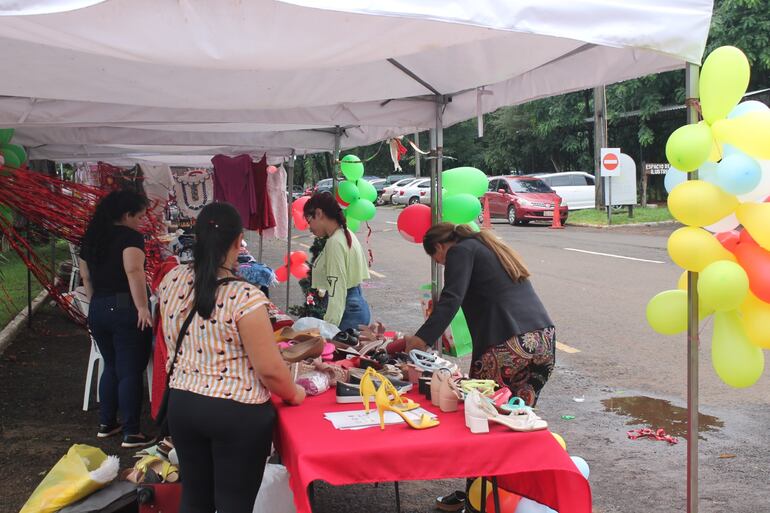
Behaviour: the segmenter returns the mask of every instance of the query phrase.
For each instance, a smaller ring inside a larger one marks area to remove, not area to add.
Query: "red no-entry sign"
[[[620,176],[620,148],[601,148],[601,176]]]

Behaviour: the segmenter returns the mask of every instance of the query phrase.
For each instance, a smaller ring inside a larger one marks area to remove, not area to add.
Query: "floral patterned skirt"
[[[507,386],[511,391],[513,395],[522,398],[527,405],[532,406],[536,404],[540,392],[549,378],[555,363],[555,347],[556,341],[555,326],[542,329],[515,336],[496,346],[490,347],[477,359],[472,362],[469,376],[473,379],[491,379],[501,386]]]

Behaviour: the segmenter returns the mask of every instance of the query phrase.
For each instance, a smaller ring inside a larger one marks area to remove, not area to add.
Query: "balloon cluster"
[[[279,268],[275,271],[276,279],[280,282],[286,282],[289,278],[289,274],[298,279],[306,278],[309,272],[309,267],[307,263],[307,254],[303,251],[295,251],[284,257],[284,265]]]
[[[305,205],[310,198],[310,196],[303,196],[295,200],[292,204],[292,217],[294,225],[298,230],[303,231],[308,228],[308,224],[306,219],[305,219],[303,210]]]
[[[481,205],[479,198],[488,190],[488,177],[480,170],[470,167],[459,167],[442,172],[442,220],[457,224],[468,224],[478,231],[475,221],[481,213]],[[426,231],[431,227],[431,210],[427,205],[413,204],[404,209],[399,216],[397,222],[399,232],[408,242],[421,243]]]
[[[493,498],[493,490],[491,481],[487,480],[486,485],[486,512],[481,513],[556,513],[553,509],[530,499],[511,493],[499,488],[499,493],[500,512],[496,511]],[[481,511],[482,478],[476,478],[471,484],[468,490],[467,499],[471,507],[476,511]],[[571,458],[576,467],[587,480],[591,471],[587,463],[582,457],[573,456]],[[566,451],[566,444],[561,436],[555,433],[551,433],[564,450]]]
[[[357,156],[350,154],[342,158],[340,162],[341,171],[347,180],[338,183],[335,197],[344,210],[348,229],[355,232],[359,229],[361,222],[371,220],[376,215],[376,208],[374,204],[377,198],[377,191],[371,183],[362,179],[364,172],[364,165]]]
[[[737,47],[725,46],[713,51],[703,64],[700,81],[700,104],[704,121],[680,127],[669,138],[666,147],[667,157],[672,166],[664,179],[669,194],[668,205],[672,215],[686,226],[675,231],[668,240],[668,252],[674,262],[685,270],[676,289],[661,292],[649,301],[646,313],[649,324],[660,334],[676,334],[685,331],[688,325],[687,271],[698,272],[699,316],[702,320],[713,313],[712,364],[719,377],[728,385],[739,388],[752,386],[765,370],[763,349],[770,349],[770,203],[766,202],[770,193],[770,109],[760,102],[749,101],[738,104],[749,84],[750,68],[746,57]],[[698,180],[687,180],[686,173],[697,170]]]
[[[20,168],[27,160],[27,155],[23,147],[13,144],[9,144],[15,132],[14,128],[6,128],[4,129],[0,129],[0,166],[6,166],[14,168]]]

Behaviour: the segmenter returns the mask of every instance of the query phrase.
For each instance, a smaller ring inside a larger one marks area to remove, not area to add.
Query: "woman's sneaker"
[[[97,438],[105,438],[113,436],[119,434],[123,427],[119,424],[115,423],[107,425],[105,424],[100,424],[97,434]]]
[[[150,437],[143,433],[139,433],[132,435],[125,435],[122,442],[121,447],[126,448],[139,448],[147,446],[155,442],[155,439]]]

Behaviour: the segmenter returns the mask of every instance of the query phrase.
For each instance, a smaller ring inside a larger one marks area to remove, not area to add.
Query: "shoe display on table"
[[[369,403],[374,396],[376,402],[376,393],[381,389],[385,392],[387,396],[393,398],[391,406],[396,409],[407,411],[417,408],[419,405],[410,399],[401,396],[395,386],[385,377],[378,373],[371,367],[366,370],[359,385],[360,396],[363,403],[365,411],[369,412]]]
[[[531,411],[532,409],[531,407],[526,405],[525,401],[521,397],[514,396],[509,399],[506,404],[499,405],[500,409],[507,412],[511,412],[522,409]]]
[[[353,383],[337,382],[336,389],[336,402],[342,404],[357,403],[362,401],[360,389],[360,383]],[[412,387],[411,382],[401,387],[394,383],[395,388],[400,394],[408,392]],[[381,384],[377,379],[375,381],[377,387]],[[371,395],[370,400],[375,399]]]
[[[122,429],[122,425],[115,423],[110,425],[102,424],[99,425],[98,431],[96,436],[99,438],[105,438],[114,436],[120,433]]]
[[[468,393],[472,390],[477,390],[482,395],[488,397],[494,395],[497,384],[494,380],[488,380],[468,379],[466,380],[461,380],[460,387],[464,393]]]
[[[323,353],[326,342],[323,337],[318,336],[296,343],[285,349],[281,349],[281,357],[287,362],[292,363],[296,363],[306,359],[310,359],[320,357]]]
[[[489,421],[495,422],[515,431],[527,432],[546,429],[548,424],[530,410],[520,409],[505,415],[498,412],[493,402],[488,398],[481,395],[478,390],[472,389],[465,397],[465,418],[466,426],[474,433],[489,433]]]
[[[434,353],[414,349],[409,352],[409,356],[413,364],[425,371],[430,371],[432,372],[442,368],[448,369],[453,373],[458,371],[458,365],[441,357]]]
[[[402,393],[412,390],[413,386],[411,382],[395,378],[382,372],[378,373],[383,375]],[[351,384],[359,384],[366,373],[366,369],[356,368],[349,369],[349,379],[346,381]],[[379,387],[379,380],[375,378],[375,385]]]
[[[147,446],[153,444],[155,441],[155,439],[143,433],[137,433],[139,434],[124,435],[123,440],[121,447],[126,448],[139,448]]]
[[[439,382],[437,393],[438,395],[437,404],[442,412],[453,412],[457,411],[459,402],[463,399],[463,395],[457,386],[452,375],[446,375],[444,379]]]

